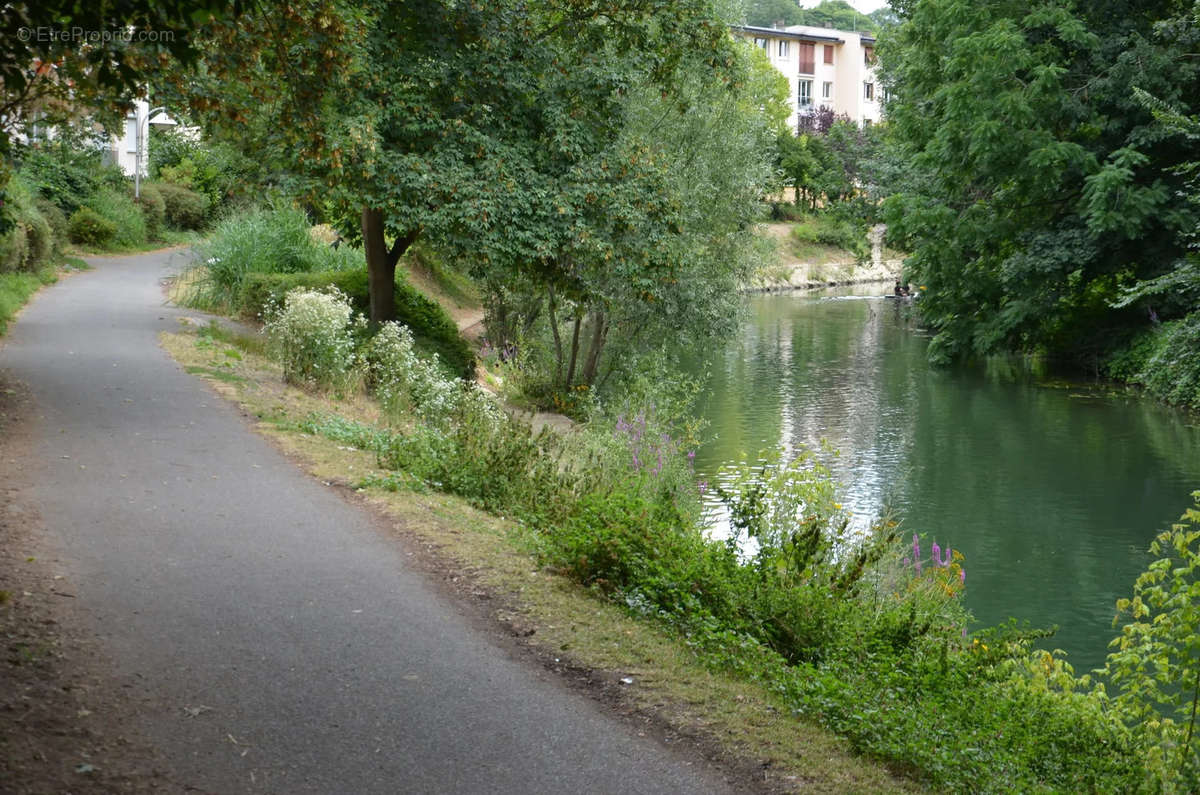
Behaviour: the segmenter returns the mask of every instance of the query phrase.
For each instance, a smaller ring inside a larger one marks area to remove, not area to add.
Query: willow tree
[[[774,74],[755,69],[752,49],[723,35],[717,69],[709,61],[714,51],[691,53],[668,86],[632,66],[620,87],[593,98],[599,114],[594,129],[604,131],[585,148],[562,149],[555,145],[580,114],[574,109],[551,115],[522,161],[550,200],[540,207],[533,256],[511,256],[499,239],[500,256],[486,249],[491,266],[479,268],[489,287],[488,334],[498,340],[536,344],[540,333],[549,349],[546,384],[553,392],[598,386],[635,363],[642,353],[673,344],[695,344],[733,331],[739,292],[755,259],[759,242],[753,231],[762,197],[772,178],[770,164],[776,132],[772,105],[778,93]],[[586,64],[565,51],[560,57],[570,65],[546,92],[549,107],[571,108],[575,81]]]

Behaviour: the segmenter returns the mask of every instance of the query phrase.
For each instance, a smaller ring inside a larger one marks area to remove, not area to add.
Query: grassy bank
[[[209,332],[190,344],[210,358],[187,366],[231,389],[278,394],[288,382],[303,387],[297,397],[255,409],[279,433],[301,446],[329,444],[356,455],[339,476],[370,495],[463,506],[503,519],[503,539],[537,576],[556,575],[560,587],[620,612],[676,645],[695,670],[755,688],[800,726],[823,726],[848,739],[852,750],[911,774],[921,784],[977,791],[1124,791],[1144,786],[1167,789],[1179,774],[1153,764],[1158,748],[1190,749],[1178,724],[1147,724],[1139,715],[1140,695],[1158,681],[1134,644],[1106,677],[1115,698],[1054,656],[1031,650],[1037,634],[1010,626],[966,636],[967,616],[958,599],[967,577],[962,559],[916,538],[902,539],[895,523],[882,518],[865,538],[850,539],[832,480],[811,455],[740,469],[721,493],[739,538],[756,543],[756,553],[743,557],[738,546],[705,537],[697,485],[689,470],[689,438],[679,435],[663,401],[655,413],[631,403],[622,414],[600,415],[571,433],[533,432],[472,386],[447,379],[415,353],[412,337],[403,327],[385,326],[375,337],[363,337],[349,301],[325,292],[293,292],[267,330],[279,365],[260,364],[260,375],[247,373],[248,352]],[[1179,542],[1179,556],[1191,560],[1189,542]],[[1152,648],[1182,648],[1176,639]],[[1155,622],[1148,637],[1169,624]]]

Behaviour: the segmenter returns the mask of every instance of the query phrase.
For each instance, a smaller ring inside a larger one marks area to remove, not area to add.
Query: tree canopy
[[[895,14],[886,6],[868,14],[859,12],[845,0],[824,0],[812,8],[804,8],[795,0],[748,0],[746,11],[746,24],[768,27],[778,22],[788,25],[805,25],[874,34],[897,21]]]
[[[779,77],[755,62],[753,49],[731,37],[721,9],[709,1],[592,0],[482,3],[313,0],[305,5],[279,3],[207,29],[204,68],[176,85],[181,97],[213,129],[242,139],[259,154],[291,171],[311,200],[364,246],[370,275],[372,318],[388,319],[396,260],[420,237],[466,262],[487,291],[497,336],[544,321],[555,339],[560,386],[595,383],[604,368],[604,346],[709,325],[733,316],[730,301],[690,302],[689,296],[737,293],[732,275],[744,266],[753,212],[770,176],[767,164],[772,114],[778,117]]]
[[[1177,2],[1131,3],[1113,0],[1080,6],[1058,0],[1026,0],[982,4],[956,0],[919,0],[897,4],[904,23],[881,40],[880,57],[891,98],[886,107],[897,159],[908,166],[902,190],[885,203],[890,237],[913,252],[906,266],[911,277],[926,287],[920,311],[936,332],[931,355],[943,359],[1008,350],[1044,351],[1094,365],[1098,356],[1129,331],[1183,309],[1164,300],[1154,307],[1125,305],[1117,300],[1125,288],[1179,268],[1199,219],[1197,205],[1178,199],[1190,189],[1181,165],[1196,158],[1195,139],[1156,120],[1145,94],[1183,113],[1194,113],[1200,96],[1196,6],[1189,9]]]

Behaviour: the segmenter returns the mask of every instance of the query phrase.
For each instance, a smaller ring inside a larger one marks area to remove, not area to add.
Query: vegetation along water
[[[715,482],[729,477],[728,462],[776,445],[791,451],[827,440],[839,453],[826,459],[842,484],[841,498],[860,527],[888,508],[903,520],[904,531],[962,552],[968,576],[965,601],[980,625],[990,626],[1014,617],[1038,627],[1058,626],[1057,634],[1042,644],[1063,649],[1079,672],[1102,666],[1113,631],[1114,606],[1148,561],[1147,544],[1188,506],[1188,492],[1200,479],[1200,419],[1119,388],[1039,377],[1017,360],[997,358],[975,368],[935,369],[928,364],[926,335],[912,327],[911,305],[890,299],[861,297],[881,288],[866,286],[808,295],[749,296],[747,322],[739,338],[692,367],[712,373],[702,406],[712,440],[696,451],[697,472]],[[708,503],[719,531],[729,521],[719,500],[711,490]]]

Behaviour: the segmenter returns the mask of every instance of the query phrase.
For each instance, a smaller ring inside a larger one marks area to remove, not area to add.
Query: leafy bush
[[[151,239],[159,239],[165,229],[166,221],[166,204],[159,186],[152,183],[145,183],[140,186],[140,197],[135,200],[143,216],[147,237]]]
[[[1138,338],[1123,356],[1116,357],[1110,365],[1110,373],[1142,385],[1154,396],[1171,403],[1200,408],[1200,311],[1196,311],[1181,319],[1165,322],[1154,330]]]
[[[119,189],[127,185],[128,181],[117,167],[103,164],[100,149],[85,142],[68,137],[40,149],[29,149],[22,153],[19,172],[23,180],[28,183],[35,193],[53,203],[68,214],[75,212],[95,193],[102,188]]]
[[[832,211],[807,216],[794,226],[790,233],[792,240],[798,243],[815,243],[845,250],[854,254],[857,259],[863,260],[870,256],[869,246],[864,228],[839,214]]]
[[[395,286],[396,319],[411,330],[417,348],[427,354],[436,354],[449,372],[462,377],[472,378],[474,373],[474,354],[469,345],[459,334],[455,324],[438,304],[425,297],[409,284],[401,270],[397,270]],[[277,304],[289,290],[299,287],[315,289],[331,285],[345,294],[357,310],[366,313],[369,308],[368,278],[364,266],[360,263],[353,270],[321,271],[306,273],[249,273],[244,275],[236,302],[244,316],[260,316],[271,306]]]
[[[86,200],[85,207],[94,211],[113,225],[116,230],[110,242],[117,247],[131,248],[143,245],[147,242],[147,234],[145,216],[129,194],[106,189],[101,189]]]
[[[60,244],[68,240],[68,220],[66,214],[56,205],[43,197],[38,197],[35,201],[35,205],[38,211],[48,223],[50,227],[55,251],[59,248]]]
[[[284,379],[291,383],[335,389],[344,389],[352,383],[357,374],[356,337],[363,333],[362,324],[355,321],[353,310],[343,294],[334,289],[324,291],[294,290],[286,295],[282,308],[265,324],[264,331],[271,340],[283,365]]]
[[[10,180],[6,190],[13,226],[0,237],[0,271],[36,271],[47,265],[55,249],[55,243],[53,229],[38,207],[25,183],[18,178]]]
[[[1195,503],[1169,531],[1159,534],[1149,550],[1158,557],[1135,582],[1133,598],[1119,600],[1117,608],[1131,619],[1111,645],[1115,649],[1109,656],[1105,672],[1120,691],[1115,700],[1131,729],[1140,730],[1137,734],[1147,770],[1146,791],[1200,792],[1200,727],[1197,722],[1200,703],[1200,565],[1200,491],[1192,493]]]
[[[201,230],[207,225],[210,202],[207,197],[187,188],[169,183],[158,183],[157,188],[163,199],[166,221],[174,228],[184,230]]]
[[[459,385],[443,377],[437,365],[436,354],[433,362],[427,362],[416,355],[411,329],[394,322],[384,323],[366,347],[365,356],[368,365],[371,388],[384,410],[395,419],[412,412],[430,421],[439,421],[453,409],[460,395]]]
[[[103,248],[109,245],[117,234],[116,224],[102,216],[91,208],[85,207],[75,212],[71,217],[68,224],[68,232],[70,240],[79,244],[95,248]]]
[[[204,308],[239,308],[247,314],[257,315],[282,300],[284,294],[294,287],[319,287],[332,282],[295,282],[265,298],[248,305],[243,298],[243,284],[250,274],[291,274],[362,267],[361,253],[346,246],[336,250],[315,240],[310,232],[311,226],[303,212],[291,207],[256,209],[244,214],[227,218],[218,225],[208,243],[198,248],[205,270],[197,292],[190,300]],[[354,292],[339,283],[339,288],[354,298]]]
[[[239,192],[256,182],[255,175],[259,165],[224,143],[198,140],[186,134],[173,130],[151,136],[149,151],[149,173],[157,179],[189,189],[206,197],[212,209],[222,208],[239,196]]]

